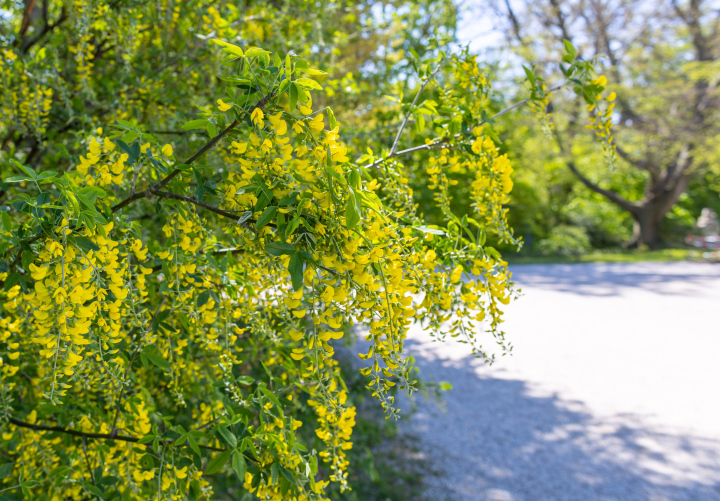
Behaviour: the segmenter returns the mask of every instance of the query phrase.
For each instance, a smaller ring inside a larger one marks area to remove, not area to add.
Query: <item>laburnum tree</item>
[[[397,418],[394,389],[413,392],[418,385],[403,346],[410,324],[418,321],[440,338],[459,338],[476,356],[491,359],[480,344],[488,336],[508,350],[501,327],[503,307],[515,294],[505,260],[484,242],[490,233],[501,241],[518,243],[506,221],[512,169],[490,122],[503,112],[488,116],[491,84],[468,49],[447,52],[437,37],[423,58],[410,46],[401,65],[416,83],[412,96],[396,96],[392,108],[400,123],[390,138],[365,141],[351,129],[352,147],[332,108],[343,110],[343,93],[362,96],[354,77],[333,74],[333,51],[322,44],[329,9],[349,24],[359,12],[370,32],[374,21],[368,4],[292,2],[262,5],[207,2],[34,2],[5,2],[1,63],[4,186],[0,246],[0,435],[2,495],[10,499],[204,499],[253,495],[260,499],[326,499],[330,484],[345,490],[355,411],[334,355],[337,341],[363,326],[368,345],[360,371],[388,417]],[[591,105],[603,107],[603,79],[567,45],[565,81]],[[420,166],[427,172],[444,225],[428,227],[420,216],[408,174]],[[450,209],[454,174],[472,172],[472,207],[458,216]],[[548,97],[543,81],[528,70],[528,99],[542,117]],[[413,4],[404,12],[423,20],[417,12],[433,4]],[[395,19],[410,36],[413,26]],[[417,144],[400,148],[408,136]],[[272,51],[258,47],[265,37]]]

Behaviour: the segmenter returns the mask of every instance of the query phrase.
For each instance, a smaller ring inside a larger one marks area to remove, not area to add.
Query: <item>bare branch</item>
[[[134,193],[124,200],[112,207],[112,212],[116,212],[134,201],[156,194],[183,170],[175,168],[172,172],[157,184],[140,193]],[[216,145],[223,137],[240,124],[239,116],[229,125],[209,141],[194,154],[181,164],[190,165],[207,151]],[[245,113],[250,113],[256,109],[262,109],[275,94],[271,93],[264,97],[250,110]],[[167,196],[164,198],[172,198]]]
[[[431,150],[443,147],[452,139],[457,139],[463,136],[459,133],[452,138],[446,137],[438,140],[433,143],[418,146],[396,152],[392,152],[383,158],[375,161],[364,168],[369,169],[377,168],[377,167],[386,161],[392,158],[405,155],[419,151],[426,150]],[[493,115],[490,120],[493,120],[529,102],[531,98],[526,98]],[[545,92],[548,94],[558,90],[566,84],[564,83],[553,87]],[[486,123],[481,121],[479,124]]]
[[[404,120],[401,124],[390,151],[389,155],[392,156],[396,149],[400,138],[404,128],[405,127],[421,93],[422,93],[426,86],[434,77],[441,67],[441,64],[439,64],[422,84],[420,88],[416,94],[408,111],[405,116]]]

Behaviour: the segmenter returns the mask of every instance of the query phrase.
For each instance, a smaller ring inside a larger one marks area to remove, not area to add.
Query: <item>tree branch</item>
[[[396,149],[400,138],[404,128],[408,121],[413,109],[415,106],[420,95],[423,91],[429,82],[431,81],[442,66],[439,62],[438,65],[435,69],[430,75],[422,84],[420,88],[416,94],[404,119],[401,124],[390,151],[389,155],[392,156]]]
[[[127,198],[112,207],[112,212],[116,212],[134,201],[147,197],[158,192],[163,188],[173,179],[183,171],[176,168],[168,175],[156,185],[149,188],[143,192],[132,194]],[[241,123],[238,117],[234,121],[209,141],[194,154],[181,164],[190,165],[207,151],[216,145],[223,137]],[[274,95],[272,92],[264,97],[250,110],[244,114],[250,113],[256,109],[263,109]]]
[[[593,191],[603,196],[623,209],[635,215],[639,210],[638,206],[620,196],[617,192],[602,188],[590,180],[581,173],[573,161],[569,159],[566,150],[557,130],[554,128],[554,135],[557,144],[563,157],[565,157],[567,166],[584,185]]]
[[[102,440],[111,440],[122,441],[132,443],[138,443],[140,438],[128,436],[96,433],[83,432],[56,426],[46,426],[33,424],[24,422],[11,417],[9,422],[16,426],[29,429],[36,431],[45,431],[62,433],[83,438]],[[225,449],[202,445],[197,445],[202,449],[221,452],[225,452]],[[173,446],[173,441],[169,440],[161,440],[166,444]],[[174,447],[185,446],[183,444]]]
[[[396,152],[392,152],[383,158],[372,163],[365,167],[367,169],[372,169],[377,167],[389,159],[419,151],[437,149],[435,148],[443,147],[452,139],[456,139],[462,137],[461,132],[450,138],[449,136],[436,141],[434,143],[422,145]],[[509,112],[529,102],[531,98],[526,98],[493,115],[490,119],[493,120],[504,115]],[[566,84],[564,83],[553,87],[545,92],[548,94],[558,90]],[[487,123],[482,121],[479,124]]]
[[[60,16],[56,22],[51,24],[45,24],[37,36],[21,44],[20,49],[21,53],[27,53],[31,47],[39,41],[48,33],[54,30],[58,26],[65,21],[68,17],[66,7],[63,5]]]
[[[232,213],[198,200],[194,197],[188,197],[164,191],[152,191],[152,195],[164,198],[178,200],[187,202],[206,209],[224,217],[236,220],[239,219],[240,215]],[[147,191],[142,193],[147,193]]]

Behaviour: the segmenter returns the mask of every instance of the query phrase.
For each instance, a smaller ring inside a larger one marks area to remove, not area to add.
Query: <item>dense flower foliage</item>
[[[177,157],[175,144],[157,139],[126,109],[78,140],[81,152],[67,169],[38,171],[12,157],[12,198],[2,216],[3,290],[0,294],[0,406],[3,454],[10,461],[0,469],[9,490],[48,499],[210,499],[213,495],[212,474],[234,471],[245,489],[261,499],[325,499],[329,481],[346,488],[348,459],[356,413],[334,357],[334,345],[362,325],[369,349],[360,354],[367,383],[388,417],[398,417],[393,390],[415,391],[418,385],[403,346],[410,325],[417,321],[440,338],[459,338],[477,357],[493,360],[480,343],[493,338],[506,352],[501,309],[515,294],[506,262],[485,240],[490,233],[502,241],[518,243],[506,221],[512,169],[486,114],[491,85],[468,50],[417,61],[420,88],[411,104],[399,99],[402,122],[391,149],[367,150],[355,160],[331,108],[312,105],[328,76],[302,57],[231,44],[235,31],[216,11],[209,10],[203,21],[214,26],[217,47],[225,54],[227,92],[202,106],[199,116],[181,127],[189,134],[208,136],[206,143],[185,160]],[[2,55],[2,79],[14,100],[3,99],[4,113],[17,126],[42,136],[52,96],[51,89],[23,80],[25,62],[7,48]],[[403,159],[417,151],[424,154],[436,201],[447,222],[441,227],[427,227],[415,202]],[[473,210],[459,216],[451,211],[452,171],[472,171]],[[435,138],[408,150],[397,150],[398,140],[411,119],[417,132],[429,126]],[[93,49],[85,36],[73,47],[79,75],[91,75]],[[590,67],[579,61],[571,67],[580,86],[589,85]],[[102,24],[104,10],[86,9],[78,1],[75,14]],[[319,448],[301,438],[299,428],[313,428]],[[433,87],[432,97],[419,101],[424,89]],[[216,161],[202,163],[211,152]]]

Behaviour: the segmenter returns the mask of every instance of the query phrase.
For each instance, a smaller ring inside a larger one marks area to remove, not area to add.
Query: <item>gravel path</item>
[[[507,307],[505,331],[515,346],[513,357],[503,357],[490,368],[467,356],[467,348],[461,344],[434,342],[419,329],[413,330],[407,344],[425,378],[450,382],[454,388],[446,394],[444,407],[415,398],[416,413],[400,422],[401,433],[417,439],[418,446],[438,475],[427,476],[427,500],[573,500],[720,500],[720,266],[706,263],[645,263],[633,264],[524,265],[511,268],[525,296]]]

